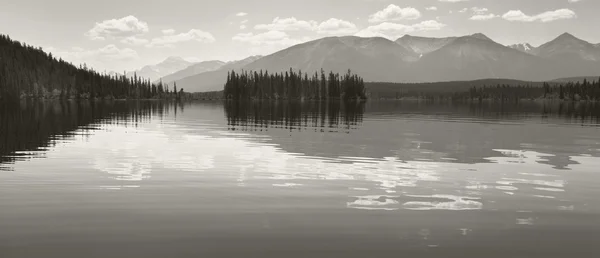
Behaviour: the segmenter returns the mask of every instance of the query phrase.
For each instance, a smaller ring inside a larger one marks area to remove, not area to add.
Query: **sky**
[[[598,28],[600,21],[600,1],[596,0],[216,0],[31,0],[0,0],[0,34],[8,34],[11,38],[43,49],[76,64],[84,63],[99,71],[132,71],[145,65],[158,63],[170,56],[179,56],[191,61],[221,60],[226,61],[238,60],[253,55],[267,55],[296,44],[324,37],[352,35],[366,37],[379,36],[394,40],[406,34],[418,36],[436,37],[457,36],[482,33],[502,44],[527,43],[538,46],[566,32],[593,43],[600,43]]]

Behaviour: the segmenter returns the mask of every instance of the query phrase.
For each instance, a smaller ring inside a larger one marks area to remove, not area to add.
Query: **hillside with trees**
[[[46,99],[141,99],[166,98],[180,98],[183,94],[183,88],[178,92],[175,88],[171,90],[161,84],[153,84],[149,79],[141,78],[135,75],[131,78],[121,75],[114,75],[102,74],[83,65],[77,67],[72,64],[45,52],[41,48],[37,48],[12,40],[8,35],[0,35],[0,98],[1,102],[14,101],[25,98]]]
[[[513,80],[509,80],[490,79],[488,80],[482,80],[466,82],[447,82],[410,84],[388,83],[367,83],[366,86],[368,97],[374,99],[413,99],[446,100],[480,101],[482,100],[507,101],[532,100],[539,99],[569,101],[600,101],[600,79],[596,81],[589,81],[585,79],[581,82],[569,82],[565,83],[557,82],[529,82]]]

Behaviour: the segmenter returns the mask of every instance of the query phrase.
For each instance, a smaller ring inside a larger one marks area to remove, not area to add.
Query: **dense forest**
[[[164,98],[182,98],[184,89],[177,90],[176,86],[170,91],[167,86],[163,87],[162,83],[154,84],[148,80],[135,76],[128,78],[124,75],[116,75],[102,74],[83,65],[77,67],[38,48],[20,43],[0,34],[0,100],[4,102],[26,98],[85,99],[141,99]]]
[[[462,82],[451,82],[408,84],[380,83],[367,83],[366,86],[369,98],[380,99],[406,99],[414,98],[418,99],[437,100],[482,101],[482,100],[507,101],[532,100],[539,99],[550,99],[568,101],[600,101],[600,80],[591,82],[584,80],[581,82],[552,82],[548,83],[544,82],[528,82],[512,80],[480,80],[482,81]]]
[[[529,85],[507,86],[509,85],[498,85],[490,87],[486,86],[480,87],[474,87],[469,90],[469,98],[472,100],[478,100],[491,99],[501,101],[517,101],[523,99],[552,99],[570,101],[600,101],[600,81],[589,82],[585,79],[582,83],[578,82],[574,83],[556,83],[552,85],[544,82],[542,87],[533,87]]]
[[[363,79],[349,71],[346,75],[335,74],[331,72],[326,76],[324,71],[310,75],[301,71],[295,72],[291,68],[289,72],[269,74],[268,72],[251,72],[246,71],[239,73],[233,71],[228,73],[227,80],[224,87],[224,95],[227,99],[240,100],[244,99],[295,100],[327,100],[331,99],[352,100],[362,100],[366,99],[366,93]]]

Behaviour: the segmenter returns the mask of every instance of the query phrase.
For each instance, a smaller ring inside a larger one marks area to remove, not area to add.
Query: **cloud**
[[[369,20],[368,21],[372,23],[376,23],[388,21],[411,20],[417,19],[421,17],[421,13],[417,9],[410,7],[405,8],[401,8],[398,6],[391,3],[388,7],[369,16]]]
[[[282,31],[273,30],[262,33],[255,34],[251,32],[247,33],[240,33],[231,38],[233,39],[231,40],[242,43],[246,43],[254,45],[294,45],[297,41],[291,39],[288,34]]]
[[[280,32],[287,31],[311,31],[320,34],[337,35],[352,34],[358,31],[357,26],[353,23],[348,21],[335,18],[331,18],[320,23],[313,20],[305,21],[307,20],[299,20],[294,17],[284,18],[276,17],[270,24],[259,24],[254,26],[254,29],[259,30],[276,31]]]
[[[240,23],[240,24],[244,24],[248,22],[249,21],[247,18],[246,20],[242,20]]]
[[[442,2],[455,3],[460,2],[466,2],[470,0],[439,0],[437,1]]]
[[[138,46],[147,44],[148,42],[149,44],[149,40],[141,38],[137,38],[136,36],[130,36],[132,37],[128,37],[121,40],[120,42],[125,44]]]
[[[308,30],[314,30],[317,25],[317,21],[309,21],[299,20],[294,17],[284,18],[277,17],[269,24],[261,24],[255,25],[254,29],[261,30],[287,31]]]
[[[321,34],[338,35],[344,35],[356,33],[358,30],[357,26],[354,23],[347,21],[334,18],[331,18],[319,24],[316,28],[317,33]]]
[[[575,12],[569,9],[560,9],[553,11],[549,11],[535,15],[531,16],[527,15],[520,10],[513,10],[509,11],[502,16],[502,18],[509,21],[532,22],[548,22],[565,19],[571,19],[577,17]]]
[[[98,69],[98,67],[104,67],[111,66],[116,62],[120,64],[127,61],[139,59],[139,55],[135,50],[128,48],[119,48],[112,43],[101,48],[92,50],[87,50],[78,47],[74,47],[68,50],[63,50],[50,47],[45,49],[47,51],[53,54],[54,56],[59,57],[66,61],[77,65],[85,63],[89,66]]]
[[[161,31],[163,34],[167,35],[171,35],[175,33],[175,30],[173,29],[165,29]]]
[[[468,11],[468,8],[464,8],[458,11],[460,13],[464,13]]]
[[[429,11],[435,11],[439,9],[435,6],[432,6],[424,8]]]
[[[389,39],[394,40],[400,37],[405,34],[410,33],[422,31],[427,31],[440,30],[447,25],[434,20],[428,20],[416,24],[410,25],[406,25],[402,24],[385,22],[378,25],[370,26],[362,30],[355,34],[356,36],[365,37],[384,37]]]
[[[478,14],[484,14],[488,12],[489,10],[486,8],[472,7],[471,9],[473,13]]]
[[[488,13],[489,9],[485,8],[473,7],[470,9],[473,13],[473,16],[469,18],[470,20],[477,21],[484,21],[493,19],[499,17],[498,15],[492,13]]]
[[[489,13],[491,14],[479,14],[473,15],[470,19],[470,20],[481,21],[490,20],[498,17],[497,15],[493,14]]]
[[[148,32],[149,30],[148,24],[131,15],[118,19],[106,20],[95,24],[95,26],[87,32],[84,35],[93,40],[101,40],[117,38],[124,38],[139,35]]]
[[[293,38],[285,32],[281,31],[272,30],[261,33],[239,33],[232,37],[232,41],[243,44],[247,51],[252,54],[268,54],[273,53],[285,48],[302,43],[312,40],[314,39],[310,37]]]
[[[239,28],[242,30],[246,29],[248,27],[246,25],[242,24],[242,26],[241,24]]]
[[[581,0],[568,0],[569,3],[577,3],[583,1]]]
[[[238,17],[243,17],[248,15],[248,13],[244,12],[240,12],[235,15]]]
[[[155,38],[146,46],[149,47],[174,47],[174,44],[178,43],[185,42],[195,41],[203,43],[212,43],[216,41],[215,37],[211,33],[196,29],[192,29],[185,33],[174,34],[174,32],[170,34],[166,34],[161,37]]]

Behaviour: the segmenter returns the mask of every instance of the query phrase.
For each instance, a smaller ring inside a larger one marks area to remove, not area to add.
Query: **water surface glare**
[[[593,257],[600,253],[600,104],[539,103],[505,104],[439,104],[412,102],[371,102],[364,104],[316,103],[237,103],[203,102],[175,103],[150,101],[146,102],[50,103],[32,103],[0,108],[0,257],[376,257],[389,256],[412,257]]]

